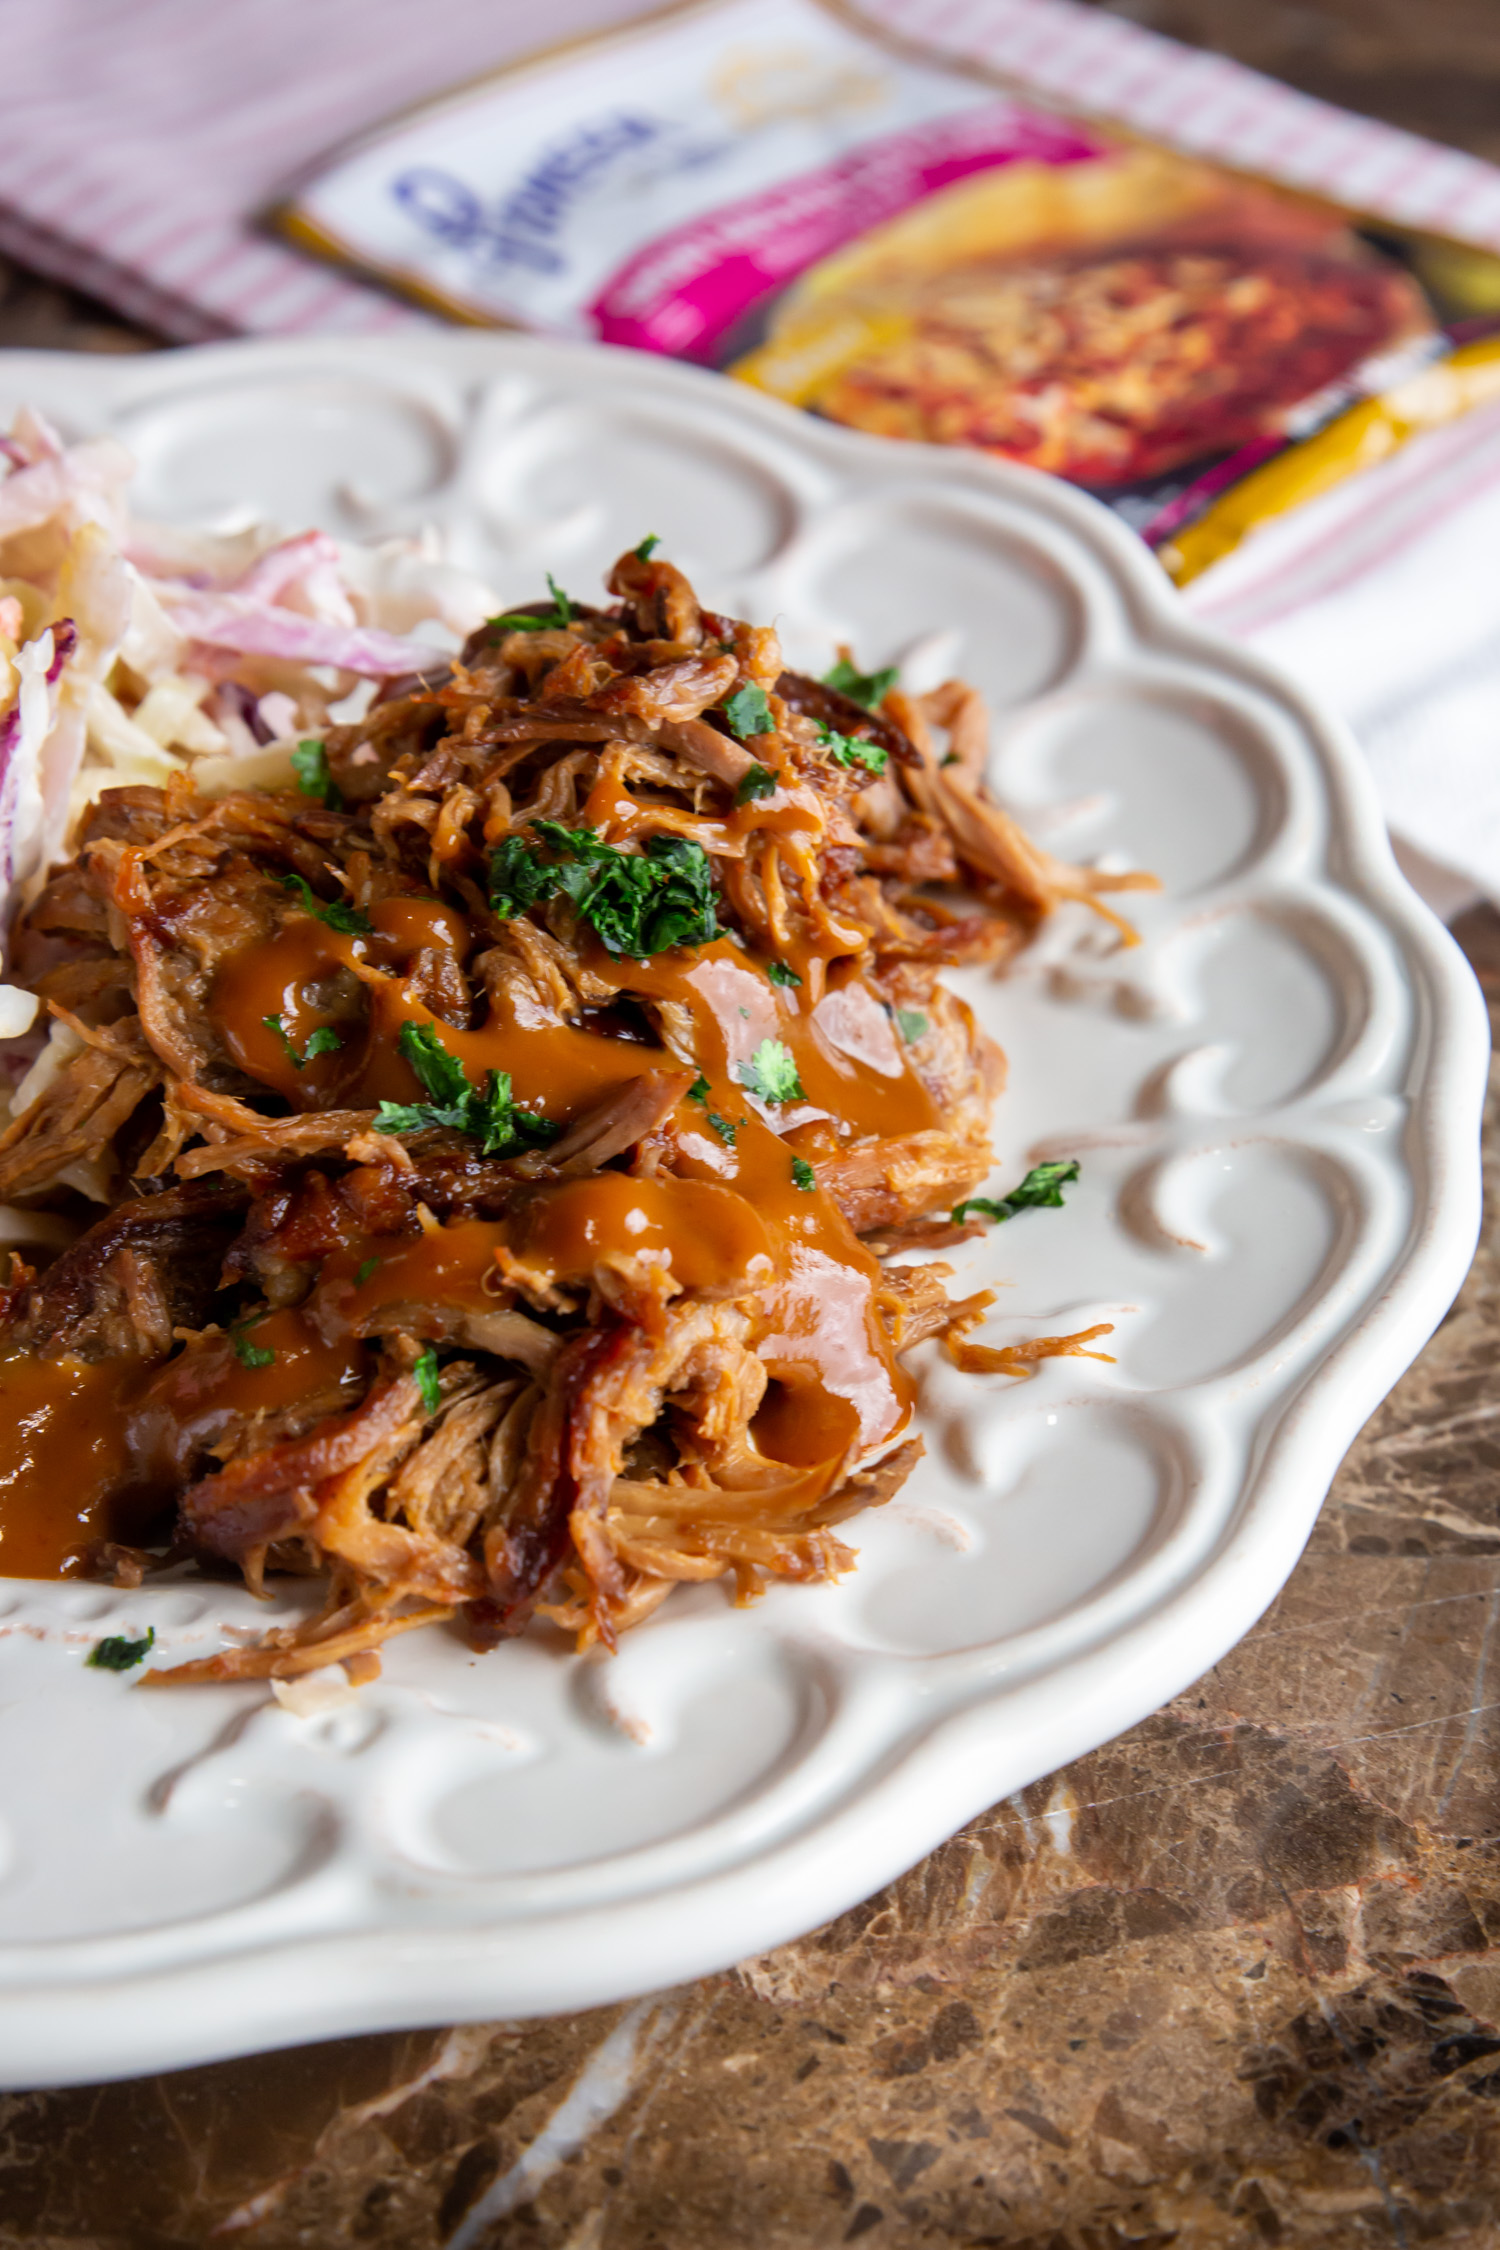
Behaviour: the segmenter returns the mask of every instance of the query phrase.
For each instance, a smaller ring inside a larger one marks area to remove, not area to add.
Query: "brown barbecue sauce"
[[[786,1129],[817,1151],[929,1129],[941,1122],[882,1005],[850,960],[828,951],[787,956],[802,982],[785,987],[731,937],[643,962],[616,958],[590,936],[584,958],[591,975],[624,997],[675,1003],[691,1018],[699,1099],[683,1098],[667,1126],[673,1172],[648,1179],[612,1171],[526,1190],[504,1221],[464,1221],[401,1238],[364,1238],[326,1260],[312,1307],[267,1315],[237,1333],[269,1361],[248,1364],[232,1338],[210,1331],[164,1365],[19,1356],[0,1362],[0,1573],[39,1577],[76,1575],[99,1538],[130,1535],[119,1519],[122,1496],[148,1489],[168,1492],[212,1465],[213,1443],[238,1415],[327,1411],[356,1397],[368,1364],[362,1343],[384,1305],[492,1310],[514,1299],[496,1264],[497,1251],[578,1302],[598,1259],[644,1260],[682,1289],[760,1299],[753,1343],[771,1379],[750,1437],[769,1462],[801,1468],[810,1501],[840,1482],[853,1457],[893,1437],[908,1419],[913,1394],[877,1311],[879,1268],[825,1192],[797,1186]],[[462,915],[437,901],[397,898],[372,906],[370,936],[341,934],[310,915],[292,915],[277,935],[230,956],[219,969],[211,1003],[227,1049],[246,1075],[302,1110],[422,1100],[424,1092],[397,1045],[403,1023],[429,1026],[478,1086],[491,1070],[509,1072],[516,1101],[564,1126],[642,1072],[683,1069],[680,1055],[563,1020],[503,990],[473,1029],[443,1022],[412,989],[416,963],[446,952],[462,965],[473,941]],[[791,1051],[803,1097],[780,1105],[760,1099],[744,1077],[767,1039]],[[771,802],[772,827],[794,835],[800,810]],[[307,1058],[314,1031],[336,1033],[338,1049]]]

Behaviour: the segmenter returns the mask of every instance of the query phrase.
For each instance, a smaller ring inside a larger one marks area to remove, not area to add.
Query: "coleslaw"
[[[478,577],[443,560],[435,532],[366,547],[314,529],[290,535],[265,523],[229,534],[138,520],[128,506],[135,461],[124,445],[108,435],[70,444],[38,412],[24,407],[0,442],[0,903],[4,924],[64,849],[80,812],[107,787],[188,778],[197,795],[290,783],[298,740],[363,713],[381,684],[444,660],[499,603]],[[12,1078],[35,1060],[21,1039],[37,1020],[35,996],[0,982],[0,1039],[21,1042],[6,1056]]]

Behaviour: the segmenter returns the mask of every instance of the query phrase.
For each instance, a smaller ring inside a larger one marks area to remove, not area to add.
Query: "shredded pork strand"
[[[59,1027],[0,1143],[0,1198],[79,1238],[4,1293],[9,1352],[98,1405],[119,1439],[101,1469],[91,1566],[130,1584],[185,1556],[239,1567],[254,1592],[285,1572],[322,1580],[322,1610],[251,1645],[148,1675],[173,1682],[289,1676],[375,1651],[393,1634],[452,1618],[483,1648],[541,1616],[608,1647],[681,1584],[724,1578],[743,1602],[773,1581],[830,1578],[855,1560],[834,1527],[895,1491],[920,1455],[901,1352],[936,1336],[960,1367],[1023,1377],[1043,1355],[1081,1352],[1103,1329],[991,1351],[963,1339],[990,1299],[949,1300],[942,1267],[880,1260],[973,1235],[948,1209],[987,1175],[1003,1059],[939,976],[951,964],[1005,962],[1053,907],[1076,900],[1119,922],[1100,895],[1149,880],[1066,866],[1035,847],[986,789],[984,704],[959,681],[914,698],[836,671],[855,692],[787,670],[773,632],[714,614],[648,542],[615,564],[607,607],[541,602],[480,627],[452,665],[389,683],[360,722],[324,728],[320,765],[300,789],[194,792],[188,778],[106,791],[13,932],[9,970]]]

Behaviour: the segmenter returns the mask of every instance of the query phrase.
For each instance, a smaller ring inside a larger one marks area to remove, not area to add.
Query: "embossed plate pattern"
[[[1189,623],[1146,555],[1102,509],[1025,471],[832,431],[710,377],[630,355],[458,336],[397,344],[228,346],[122,362],[19,353],[0,360],[0,413],[31,397],[73,432],[113,428],[138,452],[142,511],[214,522],[260,513],[376,539],[434,522],[506,600],[533,592],[544,567],[580,590],[622,546],[654,530],[717,607],[780,621],[793,659],[821,666],[838,638],[874,665],[902,655],[919,687],[958,669],[992,699],[995,784],[1051,849],[1155,868],[1164,891],[1130,901],[1145,943],[1124,952],[1083,912],[1060,915],[1012,974],[959,979],[1012,1060],[996,1130],[1005,1181],[1042,1153],[1079,1153],[1084,1175],[1063,1213],[1037,1214],[955,1254],[963,1285],[1000,1284],[994,1340],[1112,1319],[1116,1362],[1051,1361],[1026,1385],[924,1366],[928,1459],[902,1496],[852,1527],[860,1568],[836,1587],[780,1590],[739,1612],[712,1586],[680,1594],[609,1663],[576,1662],[538,1635],[478,1660],[438,1633],[401,1640],[356,1707],[298,1720],[253,1688],[151,1694],[81,1664],[99,1634],[153,1625],[167,1654],[201,1650],[268,1614],[232,1589],[186,1582],[144,1593],[0,1581],[0,2063],[10,2084],[96,2079],[347,2031],[580,2007],[700,1974],[791,1937],[870,1893],[982,1807],[1134,1723],[1217,1660],[1264,1609],[1298,1554],[1343,1448],[1440,1318],[1467,1266],[1478,1216],[1476,1130],[1487,1039],[1475,987],[1454,947],[1397,876],[1354,748],[1274,672]]]

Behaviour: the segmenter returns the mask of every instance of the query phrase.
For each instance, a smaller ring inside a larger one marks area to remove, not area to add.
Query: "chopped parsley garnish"
[[[552,896],[557,887],[553,879],[556,871],[541,861],[520,835],[514,833],[505,837],[490,855],[489,901],[502,919],[510,919]]]
[[[441,1403],[441,1396],[437,1355],[433,1345],[427,1344],[413,1366],[412,1372],[418,1386],[425,1412],[430,1415],[437,1412]]]
[[[290,874],[282,878],[282,888],[300,895],[304,910],[326,925],[344,934],[364,936],[373,934],[373,926],[361,912],[343,900],[325,902],[317,898],[306,878],[296,874]]]
[[[1079,1177],[1080,1167],[1077,1159],[1043,1162],[1030,1170],[1019,1185],[1007,1195],[997,1200],[980,1197],[967,1199],[954,1207],[951,1215],[954,1222],[961,1225],[971,1214],[1001,1224],[1026,1208],[1063,1206],[1062,1188]]]
[[[635,558],[643,562],[648,561],[656,549],[661,543],[658,535],[652,534],[646,536],[633,550]]]
[[[275,1035],[282,1045],[288,1058],[297,1070],[303,1069],[306,1063],[324,1054],[339,1051],[343,1044],[338,1033],[328,1026],[318,1026],[310,1035],[303,1052],[299,1055],[280,1014],[268,1015],[261,1018],[263,1025]]]
[[[283,1047],[288,1058],[296,1069],[301,1070],[305,1061],[299,1056],[291,1039],[285,1028],[281,1014],[264,1014],[261,1020],[264,1027],[271,1031]]]
[[[104,1638],[97,1642],[85,1661],[89,1667],[115,1672],[124,1672],[141,1663],[155,1644],[155,1627],[148,1627],[146,1634],[138,1640],[116,1635]]]
[[[904,1041],[909,1044],[915,1044],[925,1036],[929,1028],[929,1019],[922,1011],[897,1008],[896,1020]]]
[[[756,684],[748,683],[726,698],[720,706],[733,732],[740,741],[775,731],[776,725],[765,691]]]
[[[709,1081],[705,1075],[700,1073],[692,1086],[688,1089],[686,1098],[701,1105],[706,1103],[711,1090]]]
[[[877,709],[897,680],[900,668],[892,665],[870,674],[862,674],[845,658],[841,657],[823,677],[822,683],[870,711]]]
[[[330,772],[325,745],[320,741],[304,737],[292,751],[290,760],[301,793],[320,800],[328,809],[343,810],[343,795]]]
[[[777,775],[758,761],[751,766],[743,776],[736,789],[736,803],[741,805],[773,795],[779,786]]]
[[[800,1191],[811,1192],[817,1187],[816,1177],[812,1163],[799,1156],[792,1158],[791,1175],[793,1183]]]
[[[805,1098],[794,1058],[783,1042],[767,1039],[762,1041],[751,1058],[737,1066],[734,1075],[753,1093],[767,1103],[780,1104]]]
[[[530,826],[549,848],[563,857],[549,864],[516,836],[506,838],[491,857],[490,902],[503,920],[556,895],[567,897],[611,953],[644,960],[669,949],[707,944],[719,935],[711,860],[701,844],[677,836],[653,835],[639,853],[626,852],[601,840],[591,827],[571,829],[554,820],[536,819]]]
[[[802,980],[800,976],[782,961],[774,960],[768,964],[767,975],[773,984],[786,988],[800,987]]]
[[[276,1354],[273,1349],[257,1345],[251,1341],[251,1329],[254,1323],[248,1322],[230,1332],[230,1340],[235,1356],[244,1367],[251,1369],[262,1369],[275,1363]]]
[[[733,1122],[714,1110],[708,1110],[706,1120],[727,1147],[734,1148],[739,1125],[746,1121],[742,1118]]]
[[[591,839],[593,867],[569,893],[610,952],[645,959],[674,948],[709,944],[718,934],[712,864],[702,844],[677,836],[661,835],[648,838],[642,854],[628,855]],[[568,839],[568,847],[577,850],[574,834],[559,829],[551,840]]]
[[[402,1024],[397,1046],[431,1099],[414,1105],[381,1101],[375,1117],[375,1131],[394,1135],[437,1127],[460,1131],[478,1140],[484,1157],[497,1156],[525,1143],[544,1143],[556,1138],[559,1129],[552,1121],[514,1104],[509,1073],[490,1070],[483,1090],[472,1085],[461,1061],[443,1046],[433,1026],[408,1021]]]
[[[357,1269],[355,1277],[356,1286],[361,1287],[367,1282],[383,1262],[379,1255],[372,1255],[364,1260]]]
[[[488,628],[512,631],[542,631],[567,628],[573,620],[574,605],[567,594],[558,586],[552,575],[547,573],[547,583],[554,600],[550,612],[506,612],[486,620]]]
[[[433,1026],[408,1021],[402,1024],[397,1047],[435,1103],[458,1112],[472,1099],[472,1089],[462,1062],[442,1045]]]
[[[884,773],[888,760],[888,752],[883,746],[860,737],[846,736],[815,721],[820,740],[833,761],[847,768],[857,764],[863,765],[878,775]]]

